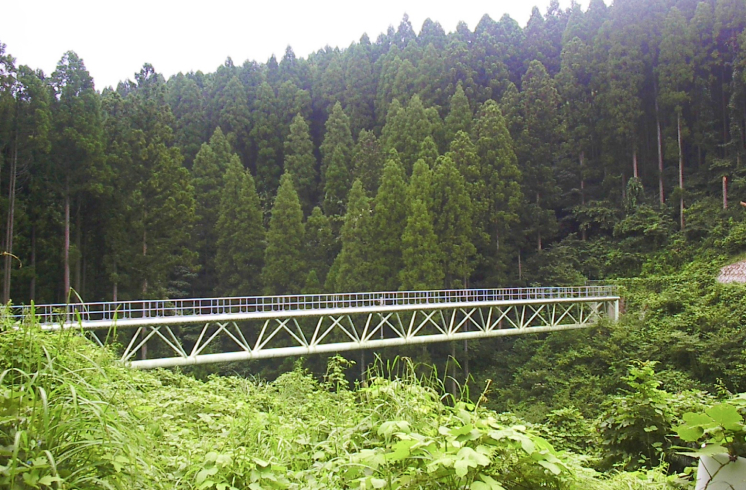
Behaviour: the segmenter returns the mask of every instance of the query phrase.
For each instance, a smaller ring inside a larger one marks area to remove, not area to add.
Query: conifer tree
[[[320,147],[322,159],[322,163],[321,167],[322,175],[326,175],[326,170],[330,164],[336,149],[339,149],[343,158],[343,162],[346,168],[350,169],[350,161],[352,150],[354,145],[348,117],[343,111],[341,103],[335,103],[327,120],[325,126],[324,140]]]
[[[300,292],[305,282],[305,266],[302,255],[305,234],[303,220],[303,214],[298,196],[294,188],[292,176],[286,172],[281,178],[277,194],[272,209],[269,227],[266,237],[267,244],[265,251],[264,267],[262,271],[262,280],[265,294],[270,295],[291,294]]]
[[[434,129],[433,122],[421,102],[419,96],[414,95],[405,109],[400,109],[392,102],[390,112],[382,132],[382,139],[385,151],[396,149],[408,173],[410,172],[414,163],[418,158],[423,140],[429,136],[433,136]]]
[[[326,215],[330,217],[339,217],[344,213],[345,205],[345,200],[350,185],[351,175],[346,162],[345,153],[341,147],[334,148],[334,150],[325,172],[324,197],[323,204]]]
[[[176,124],[174,129],[175,143],[181,148],[184,159],[184,163],[187,168],[191,169],[194,159],[202,144],[209,136],[205,106],[207,102],[193,77],[188,77],[180,73],[167,82],[167,99],[175,118]]]
[[[322,187],[324,210],[327,216],[341,216],[344,212],[344,203],[350,187],[352,171],[351,158],[354,143],[350,131],[349,119],[343,110],[341,105],[338,101],[333,107],[330,115],[325,125],[326,130],[323,142],[320,147],[322,159],[321,165]]]
[[[347,52],[348,58],[345,76],[346,89],[344,96],[346,103],[346,111],[349,116],[352,134],[357,134],[364,129],[371,129],[375,123],[374,114],[374,105],[376,86],[373,69],[369,58],[370,42],[366,44],[362,41],[352,46]]]
[[[130,295],[145,298],[166,296],[170,282],[177,268],[191,269],[196,259],[194,251],[190,249],[192,228],[195,220],[194,190],[189,171],[181,165],[181,155],[178,148],[172,147],[172,115],[165,101],[165,89],[162,77],[147,63],[136,76],[136,86],[124,99],[123,111],[128,118],[127,123],[117,128],[125,133],[115,138],[128,144],[119,150],[126,157],[119,160],[114,198],[123,204],[121,209],[126,215],[113,217],[120,225],[125,224],[128,233],[118,235],[121,243],[113,243],[112,256],[112,267],[116,275],[112,278],[127,277],[131,281],[126,288]]]
[[[325,216],[320,208],[316,205],[307,220],[305,227],[305,236],[304,255],[307,267],[309,271],[313,271],[319,284],[324,284],[326,277],[335,255],[335,242],[331,226],[329,219]]]
[[[55,167],[60,173],[58,179],[62,184],[62,198],[64,209],[64,220],[63,261],[64,265],[63,286],[65,300],[71,287],[71,266],[78,268],[80,261],[76,259],[72,265],[70,255],[71,243],[71,208],[75,214],[76,245],[80,243],[78,237],[83,234],[83,217],[80,212],[86,198],[101,191],[101,187],[97,186],[98,176],[104,172],[103,137],[100,110],[100,99],[94,88],[94,83],[82,59],[70,50],[64,54],[51,78],[57,97],[53,109],[54,133],[52,153],[56,161]],[[80,258],[81,251],[77,250],[74,258]],[[78,290],[81,284],[76,284]]]
[[[371,251],[371,257],[374,267],[374,281],[372,285],[373,289],[389,291],[397,290],[400,284],[398,275],[403,266],[401,251],[401,239],[406,225],[407,209],[406,200],[407,188],[406,175],[397,154],[394,150],[384,166],[380,185],[374,201],[374,208],[372,228],[372,233],[375,243]]]
[[[474,127],[474,134],[479,164],[479,173],[482,184],[475,188],[472,197],[476,205],[475,209],[479,214],[475,216],[475,223],[489,238],[488,246],[480,247],[479,253],[489,266],[484,269],[490,274],[497,274],[499,282],[504,282],[508,255],[505,246],[510,240],[509,233],[513,225],[519,221],[520,212],[523,205],[523,195],[520,184],[522,177],[513,148],[513,142],[499,107],[494,101],[489,100],[482,107]]]
[[[414,198],[409,204],[407,219],[407,224],[402,237],[402,254],[403,268],[400,273],[401,290],[421,290],[438,289],[442,287],[444,278],[437,238],[434,231],[432,215],[428,210],[426,204],[419,198]]]
[[[432,212],[434,203],[432,191],[432,180],[433,172],[424,160],[420,159],[415,162],[407,191],[407,195],[408,203],[418,198],[425,204],[429,212]]]
[[[342,292],[367,291],[371,289],[372,276],[371,263],[369,256],[371,249],[371,214],[369,200],[366,195],[360,180],[355,180],[349,193],[347,210],[341,232],[342,249],[336,259],[336,276],[335,291]]]
[[[449,112],[445,119],[445,135],[446,141],[451,142],[459,131],[463,131],[468,134],[471,130],[473,114],[461,83],[459,82],[453,95],[450,100],[450,105]]]
[[[671,122],[670,127],[675,128],[673,136],[675,143],[669,146],[676,148],[675,152],[670,152],[678,155],[680,199],[679,200],[680,228],[684,229],[684,135],[688,132],[683,115],[684,110],[688,105],[690,92],[694,74],[691,63],[694,53],[694,49],[691,36],[684,15],[674,6],[669,12],[666,18],[663,29],[663,36],[660,47],[658,75],[660,91],[660,99],[665,110],[671,114]]]
[[[251,113],[247,96],[246,90],[237,76],[233,76],[221,93],[219,103],[221,108],[218,120],[218,124],[225,132],[227,140],[232,147],[236,149],[240,156],[242,161],[248,164],[249,160],[249,137],[251,130]]]
[[[311,269],[306,277],[306,279],[302,291],[303,294],[319,294],[323,292],[322,284],[319,279],[315,269]]]
[[[285,171],[293,175],[294,185],[298,193],[301,205],[306,215],[310,213],[315,199],[316,189],[316,162],[313,152],[313,148],[308,125],[300,113],[295,116],[290,126],[290,133],[284,144]]]
[[[432,169],[433,169],[438,158],[440,156],[438,150],[437,146],[432,136],[427,136],[423,141],[420,148],[420,152],[418,158],[422,160]]]
[[[356,179],[360,179],[366,191],[370,197],[375,194],[378,188],[381,176],[383,165],[383,155],[378,141],[375,135],[372,131],[362,130],[359,136],[353,152],[354,171],[352,176]]]
[[[474,258],[476,250],[472,242],[473,235],[472,224],[472,206],[465,180],[449,157],[445,156],[438,159],[433,175],[432,192],[434,200],[433,226],[435,234],[438,239],[445,282],[442,286],[446,288],[459,287],[466,287],[469,277],[474,269]]]
[[[280,112],[276,95],[270,83],[263,82],[258,89],[252,113],[252,126],[251,135],[256,151],[255,172],[257,189],[260,196],[265,202],[275,193],[282,170],[281,166],[282,148]]]
[[[238,157],[234,154],[228,163],[224,178],[217,222],[215,226],[216,238],[216,253],[215,260],[218,277],[216,291],[219,295],[236,296],[256,295],[261,293],[261,275],[264,256],[264,235],[263,220],[259,198],[256,192],[254,181],[248,170],[244,169]]]
[[[14,90],[15,101],[12,119],[12,131],[8,136],[10,145],[9,160],[9,174],[7,208],[6,233],[4,244],[4,278],[2,292],[2,302],[7,305],[11,298],[11,274],[14,268],[12,258],[18,253],[14,248],[17,216],[17,193],[19,186],[18,177],[22,170],[26,173],[42,173],[51,147],[49,135],[51,127],[51,94],[47,87],[35,72],[23,64],[17,71]],[[0,153],[2,153],[2,143],[0,139]]]
[[[204,143],[196,155],[192,169],[192,184],[194,188],[196,205],[194,235],[195,248],[199,255],[200,269],[195,294],[199,297],[204,297],[214,290],[217,284],[215,265],[216,226],[223,193],[224,176],[229,162],[234,154],[222,130],[219,126],[212,135],[209,144]]]

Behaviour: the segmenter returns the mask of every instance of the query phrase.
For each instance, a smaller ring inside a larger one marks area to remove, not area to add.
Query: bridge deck
[[[203,323],[207,321],[234,321],[313,316],[436,309],[448,309],[460,307],[558,302],[582,302],[605,301],[617,298],[614,286],[586,286],[579,287],[521,288],[370,292],[302,295],[262,296],[101,302],[20,306],[12,308],[15,317],[22,318],[33,314],[45,329],[74,328],[94,329],[108,328],[115,323],[118,327],[156,325],[169,325]]]
[[[121,360],[134,368],[165,367],[348,351],[437,342],[485,338],[533,332],[537,333],[591,327],[604,316],[616,321],[618,317],[619,299],[614,288],[609,286],[414,291],[160,300],[43,305],[13,308],[20,320],[34,314],[45,330],[84,329],[92,339],[102,342],[95,330],[110,329],[104,337],[125,346]],[[143,359],[135,359],[139,352]]]

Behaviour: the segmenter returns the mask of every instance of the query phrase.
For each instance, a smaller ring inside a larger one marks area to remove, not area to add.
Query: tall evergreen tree
[[[366,195],[360,180],[355,180],[350,190],[347,209],[341,231],[341,238],[342,248],[335,261],[336,276],[335,291],[341,292],[370,291],[372,280],[370,254],[372,248],[371,219],[371,213],[369,199]]]
[[[294,188],[292,176],[286,172],[281,178],[277,194],[272,209],[268,232],[266,236],[267,244],[265,252],[264,267],[262,271],[262,281],[266,295],[292,294],[300,292],[305,282],[305,265],[302,256],[305,232],[304,233],[303,214],[298,196]]]
[[[374,266],[374,276],[373,289],[389,291],[398,289],[400,284],[398,274],[403,267],[401,251],[401,239],[406,223],[407,210],[406,199],[407,189],[406,174],[397,154],[392,152],[384,167],[379,187],[374,202],[374,209],[372,229],[372,235],[376,242],[371,251],[372,259]]]
[[[459,131],[463,131],[468,134],[471,130],[473,116],[468,99],[465,94],[461,82],[456,86],[456,90],[450,100],[450,107],[449,112],[445,119],[445,136],[447,141],[451,142]]]
[[[194,188],[196,206],[195,211],[194,244],[199,256],[200,271],[194,293],[198,297],[206,296],[216,289],[218,279],[215,266],[216,248],[216,226],[223,193],[224,176],[230,160],[235,154],[219,126],[212,135],[209,144],[204,143],[196,155],[192,169],[192,184]]]
[[[263,218],[258,195],[255,188],[254,180],[249,171],[244,169],[238,157],[234,154],[228,163],[224,178],[217,221],[215,226],[216,238],[216,249],[215,262],[219,279],[215,290],[219,295],[238,296],[256,295],[262,293],[261,276],[264,254],[264,237]]]
[[[218,124],[225,133],[228,141],[239,154],[246,166],[250,160],[250,149],[249,145],[251,130],[251,112],[245,88],[237,76],[233,76],[221,93],[219,102],[220,110],[218,118]]]
[[[290,126],[290,132],[284,146],[285,164],[283,168],[293,176],[294,185],[297,190],[304,214],[309,214],[315,201],[316,189],[316,162],[313,152],[313,148],[308,125],[301,114],[297,114]]]
[[[278,102],[273,88],[269,83],[265,82],[260,85],[258,90],[252,113],[253,118],[251,136],[256,149],[255,174],[258,193],[265,203],[269,201],[270,196],[275,193],[282,170],[281,166],[282,148],[280,112],[278,108]]]
[[[374,195],[378,188],[381,176],[383,165],[383,155],[378,141],[375,135],[372,131],[362,130],[354,149],[352,159],[354,163],[354,168],[353,175],[355,179],[360,179],[364,188],[370,197]]]
[[[434,202],[433,222],[434,233],[438,239],[443,272],[445,281],[443,285],[445,288],[460,287],[466,287],[470,276],[475,266],[473,259],[476,253],[476,249],[472,242],[473,235],[472,224],[472,206],[465,180],[449,157],[445,156],[438,159],[433,175],[432,190]]]
[[[523,203],[523,194],[521,188],[522,175],[517,165],[517,159],[513,149],[513,142],[499,107],[495,102],[490,100],[483,105],[474,126],[474,135],[479,163],[479,182],[471,194],[475,203],[475,223],[490,240],[477,248],[484,262],[484,275],[481,279],[500,283],[506,281],[508,261],[514,251],[509,250],[516,239],[515,235],[511,236],[512,227],[518,222]]]
[[[441,256],[436,235],[434,231],[432,215],[428,210],[426,204],[419,198],[413,198],[409,204],[409,209],[407,215],[407,224],[402,237],[402,254],[403,268],[400,273],[401,290],[423,290],[438,289],[442,287],[444,275],[441,263]]]
[[[691,62],[694,55],[694,48],[685,17],[675,6],[668,12],[663,29],[663,36],[660,47],[658,74],[661,101],[664,109],[671,113],[672,122],[671,127],[675,128],[675,139],[676,143],[672,145],[677,150],[670,153],[678,155],[679,177],[678,181],[680,190],[679,203],[680,227],[684,229],[684,138],[688,132],[683,115],[684,110],[688,104],[694,74]]]
[[[19,173],[39,173],[47,159],[50,148],[49,134],[51,127],[51,97],[47,87],[33,70],[25,65],[18,68],[14,90],[15,102],[12,119],[12,132],[10,136],[9,174],[7,207],[6,234],[4,245],[4,258],[3,304],[7,304],[11,296],[11,275],[14,265],[12,260],[14,249],[17,197]]]
[[[87,197],[99,193],[102,189],[97,183],[101,181],[104,168],[103,141],[99,96],[95,90],[93,81],[82,60],[74,52],[70,51],[63,55],[52,76],[52,81],[57,97],[56,102],[53,106],[54,134],[52,153],[56,160],[56,168],[60,171],[59,180],[62,184],[62,199],[64,203],[64,231],[63,260],[64,265],[63,288],[63,298],[67,298],[71,285],[71,241],[71,208],[75,215],[76,245],[82,243],[79,238],[83,233],[83,217],[81,213]],[[76,246],[74,266],[79,271],[81,251]],[[76,289],[81,287],[78,279]]]
[[[319,285],[324,284],[328,272],[334,259],[336,246],[329,219],[325,216],[320,208],[316,205],[305,223],[305,233],[304,256],[309,273],[313,271]]]
[[[115,297],[122,277],[130,279],[123,292],[130,297],[162,297],[167,294],[169,283],[178,267],[189,269],[193,267],[195,255],[189,248],[195,216],[194,190],[189,173],[181,164],[182,159],[178,148],[173,147],[172,115],[165,101],[165,89],[162,79],[147,63],[137,75],[135,89],[124,97],[122,110],[128,116],[127,124],[113,129],[125,133],[109,137],[124,143],[127,147],[118,149],[116,185],[114,199],[122,203],[123,216],[113,216],[112,230],[126,223],[127,234],[117,233],[118,240],[109,240]]]

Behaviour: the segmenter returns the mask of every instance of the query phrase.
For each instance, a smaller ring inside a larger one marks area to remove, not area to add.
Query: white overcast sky
[[[464,20],[472,31],[484,13],[497,20],[506,12],[524,27],[535,4],[544,13],[550,0],[493,0],[487,1],[455,0],[317,0],[313,1],[283,0],[246,1],[208,0],[197,1],[131,0],[5,0],[2,5],[3,19],[0,29],[0,42],[7,45],[7,52],[16,58],[18,65],[25,64],[50,74],[65,51],[72,50],[82,57],[99,90],[133,76],[147,61],[167,78],[175,73],[201,70],[205,72],[214,71],[229,55],[237,65],[248,59],[263,63],[274,53],[279,61],[289,44],[299,58],[327,46],[344,48],[367,32],[372,41],[390,25],[398,26],[404,13],[408,14],[414,29],[418,33],[425,18],[440,22],[446,32],[453,31],[459,21]],[[562,8],[569,6],[571,0],[560,0]],[[581,5],[586,8],[589,0],[581,0]]]

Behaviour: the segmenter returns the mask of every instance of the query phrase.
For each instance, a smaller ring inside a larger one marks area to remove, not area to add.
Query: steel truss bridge
[[[613,321],[618,320],[620,298],[613,286],[444,290],[211,298],[38,305],[15,307],[12,312],[21,319],[34,315],[44,330],[79,329],[89,333],[98,343],[114,340],[124,347],[121,360],[131,366],[144,369],[336,352],[545,332],[592,327],[604,316]],[[138,353],[149,352],[153,358],[138,358]]]

